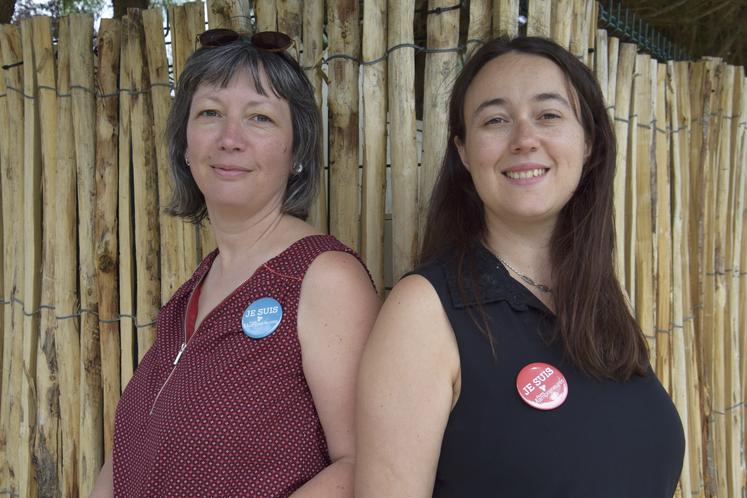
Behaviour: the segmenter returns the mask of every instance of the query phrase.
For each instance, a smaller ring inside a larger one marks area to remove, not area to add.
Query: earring
[[[292,166],[292,172],[297,175],[301,173],[302,173],[303,169],[304,169],[303,164],[299,163],[297,163]]]
[[[185,158],[184,158],[187,168],[191,168],[191,164],[189,160],[188,160],[185,155]]]

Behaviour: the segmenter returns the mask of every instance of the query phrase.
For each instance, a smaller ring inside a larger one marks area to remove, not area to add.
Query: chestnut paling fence
[[[328,166],[321,197],[313,207],[312,221],[361,252],[381,290],[410,267],[445,140],[446,100],[456,72],[474,47],[495,33],[518,33],[519,0],[472,0],[467,7],[451,0],[414,1],[334,0],[274,2],[218,0],[169,8],[167,44],[160,10],[131,11],[122,20],[104,20],[95,34],[91,16],[75,15],[60,19],[54,43],[51,18],[39,17],[0,27],[0,194],[2,198],[0,288],[2,387],[0,394],[0,493],[21,496],[86,496],[112,442],[113,416],[118,397],[153,338],[156,312],[214,244],[208,231],[163,215],[160,208],[170,189],[163,131],[171,100],[172,77],[177,77],[205,24],[252,30],[251,11],[257,30],[279,29],[293,35],[327,118]],[[682,496],[742,497],[745,490],[745,392],[747,388],[747,242],[745,192],[747,173],[745,70],[710,57],[696,62],[657,61],[596,27],[597,4],[590,0],[528,1],[526,33],[553,37],[593,68],[605,93],[619,145],[615,185],[617,270],[649,342],[654,368],[678,407],[689,443],[678,493]]]

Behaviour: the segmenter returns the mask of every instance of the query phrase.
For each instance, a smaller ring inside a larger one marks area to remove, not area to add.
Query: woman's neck
[[[484,241],[488,248],[497,256],[504,261],[504,266],[510,266],[510,272],[528,277],[533,281],[549,288],[553,288],[550,246],[553,227],[548,224],[507,224],[497,220],[491,220],[487,225],[487,233]]]
[[[279,209],[268,209],[253,216],[243,217],[215,216],[210,212],[210,220],[217,246],[220,252],[221,266],[231,267],[236,263],[249,257],[253,254],[262,253],[266,249],[275,245],[273,241],[276,237],[278,227],[282,225],[287,217],[282,214]]]

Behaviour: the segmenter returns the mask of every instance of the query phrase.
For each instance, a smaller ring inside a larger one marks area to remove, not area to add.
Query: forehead
[[[260,66],[256,68],[251,68],[236,69],[229,75],[224,75],[214,78],[203,78],[197,86],[193,94],[193,100],[199,98],[215,96],[226,93],[237,94],[245,94],[259,100],[266,101],[286,101],[277,95],[263,67]]]
[[[270,99],[275,99],[279,98],[264,68],[260,65],[256,66],[236,67],[228,69],[224,68],[211,74],[205,74],[199,81],[196,86],[193,94],[193,98],[204,95],[223,91],[227,89],[240,90],[245,90],[248,92],[261,95]]]
[[[510,52],[491,60],[483,66],[469,85],[465,98],[465,109],[468,113],[486,99],[498,98],[503,99],[510,103],[524,99],[530,99],[539,94],[556,93],[563,97],[569,102],[575,102],[575,96],[567,77],[556,63],[549,59],[538,55]]]

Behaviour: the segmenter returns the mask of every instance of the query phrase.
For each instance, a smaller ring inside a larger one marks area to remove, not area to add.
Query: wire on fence
[[[436,53],[462,51],[471,43],[484,43],[480,40],[468,40],[465,44],[450,48],[430,49],[414,44],[399,44],[388,50],[384,56],[369,61],[365,61],[347,54],[333,54],[315,65],[302,68],[305,70],[317,68],[335,59],[345,59],[354,61],[362,65],[369,65],[378,63],[385,59],[395,50],[403,48],[413,48],[417,51],[428,53]],[[148,88],[138,90],[127,88],[122,88],[110,93],[103,93],[97,90],[77,85],[72,85],[70,89],[79,89],[85,91],[99,98],[114,97],[124,94],[132,96],[149,93],[151,88],[159,86],[174,90],[173,83],[156,82],[150,84]],[[647,123],[636,122],[636,127],[656,131],[661,133],[674,134],[684,131],[690,131],[690,125],[683,125],[676,128],[669,126],[663,128],[656,126],[657,120],[653,119]],[[706,117],[689,119],[689,123],[709,124],[711,119],[738,119],[741,115],[722,115],[718,113],[711,113]],[[6,89],[17,93],[28,99],[35,99],[37,95],[28,95],[21,89],[7,85]],[[625,118],[614,115],[614,121],[630,124],[638,115],[634,113]],[[54,91],[58,97],[72,97],[72,93],[61,93],[52,87],[41,85],[37,88]],[[741,128],[747,128],[747,121],[740,121],[737,126]],[[607,111],[615,111],[615,105],[606,107]],[[7,92],[0,94],[0,98],[8,96]]]
[[[135,328],[145,328],[150,327],[156,324],[158,320],[153,320],[143,324],[138,324],[136,316],[129,314],[117,314],[111,319],[102,319],[97,311],[83,308],[80,308],[67,315],[55,315],[55,320],[63,320],[81,317],[83,314],[90,314],[97,317],[99,323],[115,323],[120,322],[124,319],[128,319],[132,321]],[[23,315],[29,317],[40,313],[45,309],[53,311],[57,309],[54,305],[44,304],[39,305],[39,307],[32,311],[26,311],[26,307],[24,302],[13,295],[10,299],[0,299],[0,305],[9,305],[16,304],[21,306]]]
[[[130,319],[136,329],[151,327],[157,323],[156,320],[143,324],[138,324],[135,316],[127,314],[118,314],[112,319],[102,319],[96,311],[81,308],[70,314],[66,315],[55,315],[55,320],[61,320],[80,317],[84,314],[89,313],[97,317],[99,323],[115,323],[119,322],[123,319]],[[14,296],[9,299],[0,299],[0,305],[11,305],[14,303],[22,307],[22,311],[25,316],[31,316],[40,313],[42,309],[55,310],[55,305],[42,304],[35,310],[27,312],[23,301]],[[670,334],[676,329],[684,329],[684,323],[690,321],[694,320],[694,314],[683,317],[683,324],[672,323],[669,329],[655,329],[655,333],[661,333]],[[734,404],[724,409],[724,411],[716,410],[712,410],[711,413],[716,415],[723,416],[734,410],[745,406],[744,401],[739,401]],[[645,334],[645,337],[654,340],[656,339],[655,335]],[[5,494],[9,494],[12,496],[18,496],[6,491],[0,491],[0,495]],[[693,311],[702,307],[702,305],[697,305],[693,307]]]

